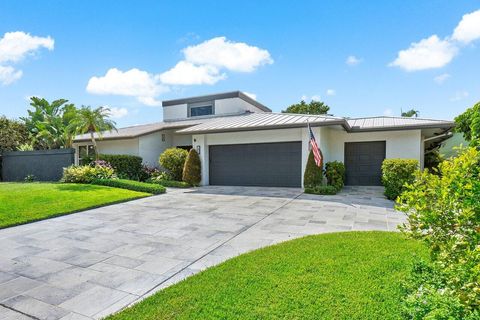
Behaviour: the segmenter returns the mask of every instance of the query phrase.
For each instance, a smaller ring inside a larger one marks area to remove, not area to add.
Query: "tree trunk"
[[[97,161],[99,160],[99,156],[97,146],[97,144],[94,137],[94,133],[92,132],[90,132],[91,139],[94,147],[95,156],[95,160]]]

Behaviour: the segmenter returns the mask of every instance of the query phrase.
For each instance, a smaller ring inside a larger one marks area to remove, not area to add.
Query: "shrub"
[[[338,161],[332,161],[334,162],[330,162],[326,163],[325,168],[325,175],[327,179],[327,184],[336,188],[337,190],[338,191],[342,189],[344,185],[345,177],[345,167],[343,163]]]
[[[112,166],[116,173],[119,178],[126,179],[135,180],[139,180],[143,177],[142,166],[142,158],[138,156],[130,155],[121,155],[99,154],[99,160],[103,160],[108,162]]]
[[[199,155],[195,149],[191,149],[189,152],[185,162],[183,171],[182,180],[193,186],[198,186],[201,181],[201,164]]]
[[[438,308],[443,308],[446,314],[450,312],[445,304],[438,306],[439,294],[451,297],[448,301],[458,301],[462,306],[465,313],[473,315],[472,311],[480,307],[480,199],[480,152],[473,147],[462,151],[458,157],[443,161],[439,166],[439,175],[433,174],[427,171],[417,172],[415,181],[407,186],[405,190],[398,200],[397,209],[408,214],[408,223],[402,227],[403,232],[412,238],[424,241],[429,247],[432,259],[432,267],[442,281],[427,283],[428,277],[419,283],[412,294],[407,297],[412,301],[417,302],[420,308],[419,313],[429,309],[439,312]],[[424,288],[428,284],[432,289],[425,294]],[[428,300],[422,296],[429,294]],[[413,319],[421,319],[414,314]]]
[[[115,177],[113,169],[109,167],[96,165],[98,166],[71,166],[63,169],[63,176],[60,182],[71,183],[91,183],[95,179],[109,179]]]
[[[146,181],[153,177],[157,176],[162,172],[156,167],[155,167],[144,164],[142,167],[142,174],[140,178],[140,181]]]
[[[304,192],[309,194],[328,195],[335,195],[339,191],[335,186],[329,185],[319,185],[317,186],[309,187],[305,187],[305,188]]]
[[[166,169],[171,176],[173,180],[180,181],[182,180],[183,169],[188,153],[186,150],[178,148],[173,147],[167,149],[160,155],[159,160],[160,165],[165,169]]]
[[[310,151],[307,162],[304,174],[304,185],[305,187],[309,187],[318,186],[322,184],[323,180],[322,168],[317,166],[314,159],[313,151]]]
[[[385,188],[385,195],[389,200],[394,200],[401,194],[404,189],[405,184],[413,182],[415,177],[415,172],[418,168],[418,161],[413,159],[384,159],[382,166],[382,182]]]
[[[154,194],[160,194],[165,192],[166,188],[163,186],[158,184],[148,183],[130,180],[122,179],[96,179],[92,181],[93,184],[113,187],[118,188],[131,190],[140,192],[144,192]]]
[[[167,180],[161,179],[159,177],[155,177],[148,180],[146,182],[158,184],[166,187],[183,188],[187,188],[191,186],[191,185],[186,182],[182,181]]]

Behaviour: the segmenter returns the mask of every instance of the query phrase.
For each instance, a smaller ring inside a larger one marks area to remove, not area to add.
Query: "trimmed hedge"
[[[405,189],[405,184],[411,184],[415,179],[415,173],[419,168],[419,162],[414,159],[384,159],[382,166],[382,182],[385,188],[384,194],[388,199],[393,200],[397,199]]]
[[[103,154],[99,154],[99,160],[103,160],[108,162],[114,168],[115,172],[119,178],[133,180],[141,180],[144,175],[142,163],[142,158],[138,156],[130,155],[119,155]]]
[[[337,190],[337,188],[331,185],[318,185],[320,186],[309,187],[305,187],[304,192],[309,194],[326,195],[335,195],[340,190]]]
[[[170,175],[172,176],[173,180],[180,181],[182,180],[183,169],[189,151],[179,148],[173,147],[167,149],[160,155],[159,159],[159,163],[163,168],[167,170]]]
[[[158,184],[148,183],[141,182],[137,181],[122,179],[96,179],[91,183],[93,184],[107,186],[124,189],[154,194],[158,194],[165,193],[166,189],[164,186]]]
[[[199,155],[195,149],[191,149],[189,152],[184,165],[183,171],[182,180],[193,186],[198,186],[201,181],[201,164]]]
[[[146,182],[150,183],[157,184],[161,185],[165,187],[183,188],[187,188],[191,186],[186,182],[182,181],[166,180],[152,178]]]
[[[325,166],[325,175],[327,179],[327,184],[334,187],[339,191],[343,188],[345,179],[345,166],[342,162],[338,161],[334,161],[332,162],[327,162]]]

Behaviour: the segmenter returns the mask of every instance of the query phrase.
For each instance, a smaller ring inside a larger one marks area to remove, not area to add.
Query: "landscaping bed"
[[[232,259],[189,278],[154,295],[126,310],[110,317],[111,320],[130,319],[401,319],[401,302],[402,295],[401,282],[410,271],[413,262],[419,257],[427,259],[427,250],[418,241],[406,240],[402,234],[385,232],[346,232],[305,237],[255,251]]]
[[[149,196],[149,193],[113,188],[103,186],[86,184],[56,183],[0,183],[0,228],[17,225],[62,215],[101,206]]]

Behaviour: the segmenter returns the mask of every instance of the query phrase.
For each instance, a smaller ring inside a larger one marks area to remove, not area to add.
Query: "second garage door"
[[[386,141],[373,141],[371,142],[355,142],[345,143],[345,156],[346,178],[346,185],[362,185],[366,186],[373,185],[381,185],[381,169],[382,163],[385,158],[386,148]]]
[[[301,142],[284,142],[282,143],[242,144],[232,145],[217,145],[209,147],[209,176],[211,185],[254,186],[283,187],[301,187]]]

